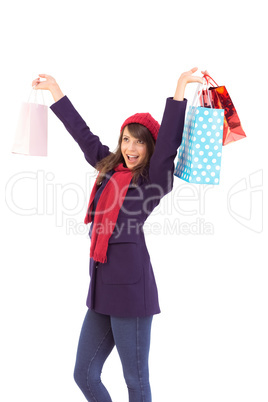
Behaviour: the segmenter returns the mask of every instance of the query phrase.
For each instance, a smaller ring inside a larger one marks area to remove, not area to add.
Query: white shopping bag
[[[37,103],[37,90],[35,90],[35,95],[34,102],[29,102],[32,92],[29,97],[28,102],[22,102],[21,108],[17,126],[14,142],[12,149],[12,153],[36,156],[47,156],[47,139],[48,117],[48,108],[45,104],[42,92],[43,104]]]

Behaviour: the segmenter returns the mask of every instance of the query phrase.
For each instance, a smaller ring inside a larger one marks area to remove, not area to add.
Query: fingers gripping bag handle
[[[41,91],[43,102],[43,104],[37,103],[37,90],[32,89],[28,98],[27,102],[22,102],[13,145],[11,153],[35,156],[47,156],[48,112],[48,108],[45,102],[42,89]],[[30,102],[34,90],[35,92],[34,102]]]

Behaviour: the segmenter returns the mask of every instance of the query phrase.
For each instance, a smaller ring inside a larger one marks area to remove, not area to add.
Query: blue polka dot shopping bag
[[[190,183],[203,184],[218,185],[220,180],[222,148],[224,113],[224,109],[215,109],[211,107],[195,106],[198,95],[198,89],[197,89],[193,104],[188,110],[185,122],[181,146],[179,147],[177,164],[175,168],[174,175]]]

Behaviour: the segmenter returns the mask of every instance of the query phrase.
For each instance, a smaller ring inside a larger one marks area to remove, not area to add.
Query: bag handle
[[[37,104],[37,90],[34,89],[34,86],[31,90],[30,95],[29,95],[27,103],[29,103],[31,97],[33,93],[33,91],[35,92],[34,103]],[[43,101],[43,105],[47,105],[45,103],[43,92],[43,90],[40,90],[41,92],[42,97]]]
[[[200,98],[202,103],[201,106],[204,107],[204,101],[202,93],[203,91],[204,90],[206,94],[211,108],[213,108],[213,103],[210,96],[210,92],[208,89],[208,83],[205,77],[203,77],[203,84],[200,83],[196,90],[192,104],[192,107],[197,107],[198,102],[198,98]]]
[[[203,84],[199,83],[196,89],[196,91],[192,102],[189,117],[190,115],[190,119],[192,119],[195,113],[198,106],[198,99],[201,93],[201,98],[203,102],[202,91],[205,86],[207,93],[211,108],[213,108],[212,103],[210,97],[209,91],[207,89],[207,83],[206,79],[203,79]],[[187,136],[189,131],[189,126],[188,129]],[[203,105],[202,105],[203,107],[205,106]]]
[[[198,83],[191,105],[188,111],[189,120],[192,121],[193,118],[196,112],[196,110],[198,106],[198,99],[201,93],[201,99],[202,97],[202,91],[205,85],[206,85],[206,81],[207,80],[203,79],[203,83]],[[185,128],[187,137],[188,139],[190,131],[191,127],[191,124],[188,123],[188,125],[185,125]]]
[[[204,77],[208,85],[210,82],[212,85],[212,80],[216,85],[217,88],[219,86],[211,76],[207,74],[206,73],[203,77],[203,79]]]

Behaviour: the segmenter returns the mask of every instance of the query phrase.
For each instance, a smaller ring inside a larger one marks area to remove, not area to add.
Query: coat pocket
[[[113,243],[109,244],[108,248],[107,257],[107,263],[99,264],[99,268],[101,272],[102,280],[104,284],[113,285],[128,285],[137,283],[140,280],[142,272],[142,268],[139,256],[137,243],[131,242]]]

